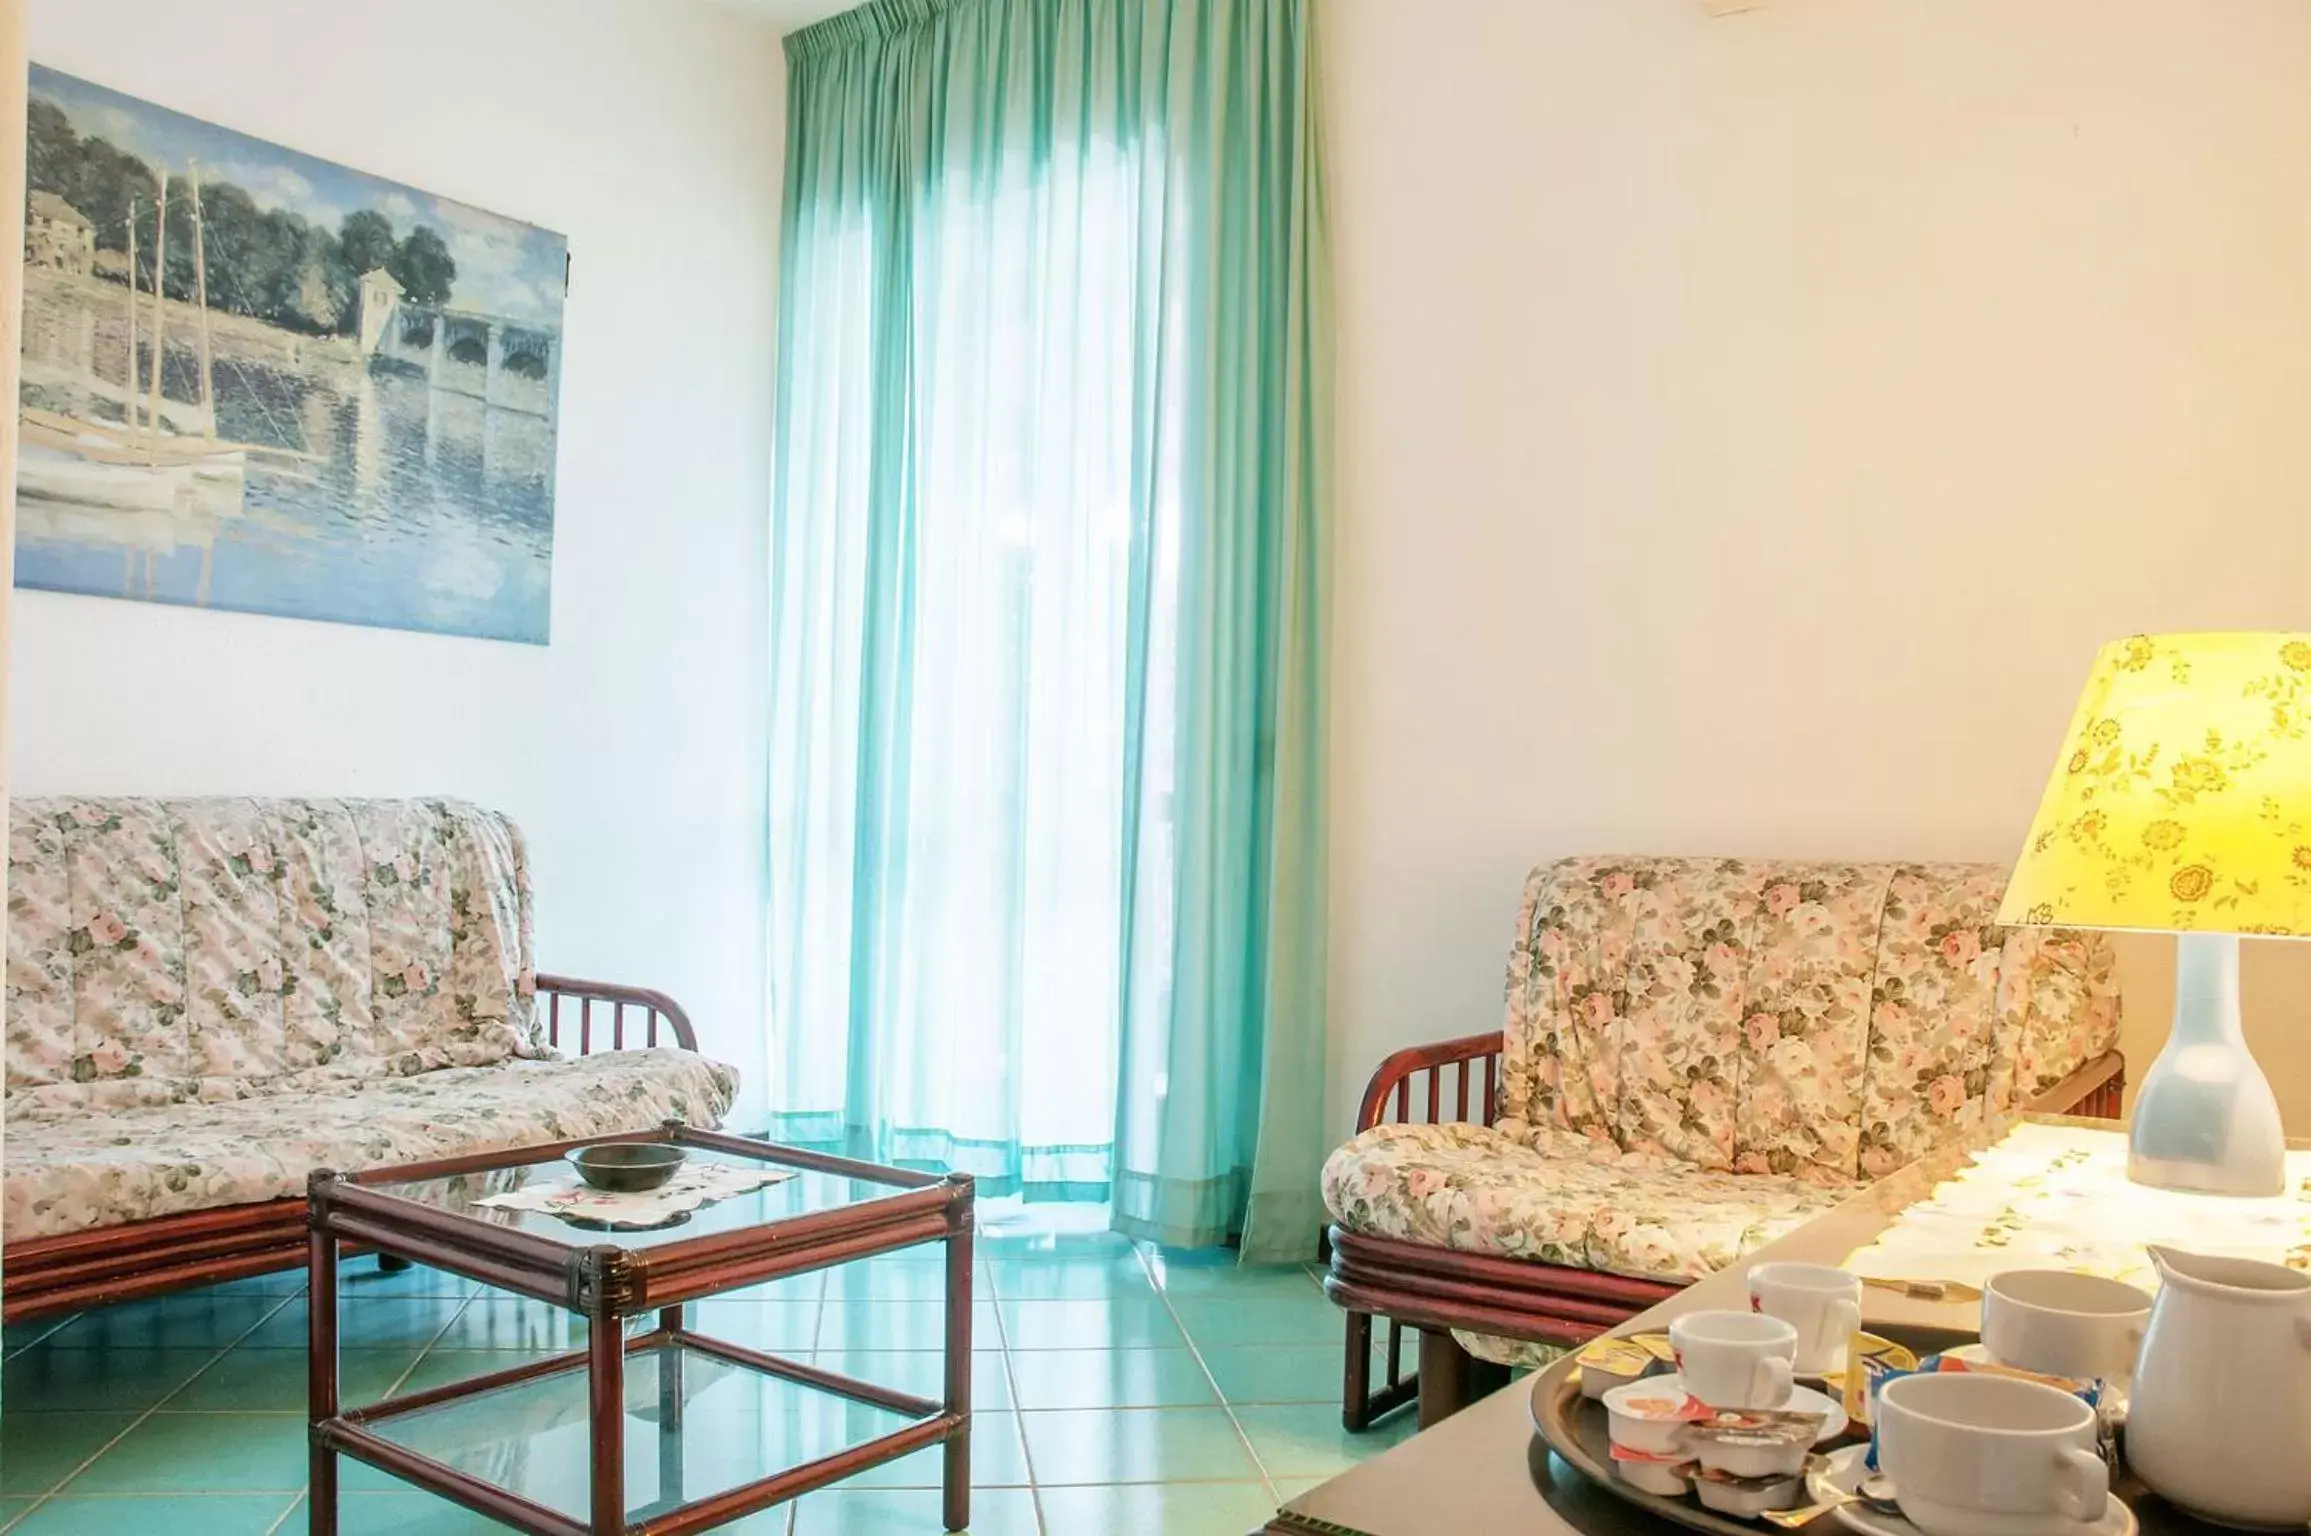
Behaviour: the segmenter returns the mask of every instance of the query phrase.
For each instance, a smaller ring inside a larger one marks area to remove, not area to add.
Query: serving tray
[[[1564,1462],[1614,1496],[1678,1525],[1719,1536],[1781,1536],[1780,1528],[1762,1520],[1741,1519],[1709,1510],[1689,1495],[1670,1499],[1634,1488],[1615,1475],[1610,1460],[1609,1419],[1601,1403],[1581,1395],[1577,1364],[1558,1372],[1554,1367],[1534,1378],[1530,1409],[1538,1436]],[[2222,1528],[2203,1523],[2150,1492],[2129,1470],[2122,1470],[2111,1486],[2112,1495],[2123,1500],[2137,1515],[2141,1536],[2224,1536]],[[1885,1325],[1872,1322],[1870,1332],[1905,1346],[1921,1357],[1979,1341],[1974,1331],[1920,1326]],[[1834,1516],[1824,1516],[1801,1529],[1826,1536],[1845,1531]],[[1828,1445],[1833,1447],[1867,1438],[1867,1430],[1858,1423]]]
[[[1602,1404],[1581,1394],[1577,1364],[1562,1371],[1545,1371],[1534,1380],[1530,1407],[1536,1431],[1559,1458],[1610,1493],[1663,1519],[1716,1536],[1774,1536],[1778,1528],[1765,1521],[1731,1517],[1706,1508],[1691,1496],[1665,1497],[1636,1489],[1616,1476],[1610,1458],[1609,1418]],[[1922,1357],[1977,1340],[1973,1331],[1871,1324],[1871,1332],[1905,1346]],[[1829,1445],[1845,1444],[1866,1436],[1866,1430],[1857,1424]],[[1805,1529],[1840,1530],[1828,1517]]]

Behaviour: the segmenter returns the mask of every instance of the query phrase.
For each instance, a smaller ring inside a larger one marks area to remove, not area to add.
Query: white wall
[[[759,1083],[767,489],[784,70],[773,28],[696,0],[410,0],[382,9],[300,0],[33,0],[34,60],[218,123],[566,233],[573,258],[562,375],[551,647],[541,648],[26,592],[16,606],[12,668],[17,792],[454,794],[507,809],[532,843],[541,967],[661,986],[689,1005],[708,1043]]]
[[[2113,635],[2171,628],[2311,627],[2311,89],[2311,6],[2289,0],[1797,0],[1713,21],[1691,0],[1324,0],[1331,184],[1340,308],[1341,500],[1333,690],[1334,1119],[1385,1049],[1495,1027],[1518,878],[1534,860],[1581,850],[2012,860],[2095,645]],[[2247,957],[2251,1032],[2299,1133],[2311,1133],[2311,955],[2260,944]],[[2168,945],[2129,944],[2129,1050],[2139,1074],[2166,1028]]]

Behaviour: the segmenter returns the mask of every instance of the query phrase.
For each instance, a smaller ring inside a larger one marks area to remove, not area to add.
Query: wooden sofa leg
[[[1368,1313],[1346,1312],[1346,1338],[1344,1368],[1342,1422],[1347,1433],[1362,1433],[1371,1426],[1371,1354],[1372,1318]]]
[[[1420,1331],[1418,1422],[1423,1431],[1508,1383],[1511,1374],[1507,1367],[1476,1359],[1463,1350],[1447,1331]]]

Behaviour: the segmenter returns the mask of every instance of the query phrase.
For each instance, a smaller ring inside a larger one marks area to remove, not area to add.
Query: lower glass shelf
[[[627,1354],[625,1378],[625,1483],[629,1520],[641,1520],[884,1436],[921,1420],[729,1363],[686,1347],[662,1346]],[[584,1519],[589,1511],[588,1372],[581,1366],[365,1423],[365,1429],[385,1440],[572,1517]],[[348,1455],[342,1458],[344,1488],[402,1487],[405,1483]]]

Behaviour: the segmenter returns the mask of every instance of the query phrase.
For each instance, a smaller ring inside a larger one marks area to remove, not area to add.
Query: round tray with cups
[[[1809,1527],[1825,1536],[2149,1536],[2208,1529],[2202,1518],[2242,1528],[2304,1530],[2291,1498],[2311,1502],[2311,1471],[2281,1470],[2279,1456],[2221,1486],[2222,1509],[2148,1474],[2156,1495],[2122,1456],[2130,1388],[2140,1417],[2147,1384],[2169,1398],[2181,1390],[2180,1368],[2161,1373],[2179,1325],[2162,1324],[2149,1295],[2111,1280],[2060,1271],[2009,1271],[1984,1286],[1982,1330],[1894,1326],[1862,1332],[1856,1277],[1821,1265],[1765,1264],[1748,1274],[1752,1311],[1695,1311],[1674,1319],[1667,1333],[1599,1339],[1533,1383],[1535,1429],[1562,1461],[1621,1497],[1677,1524],[1726,1536]],[[2256,1283],[2305,1340],[2303,1358],[2285,1360],[2311,1397],[2311,1320],[2311,1276],[2299,1304],[2282,1281],[2226,1272],[2230,1279]],[[2284,1433],[2311,1422],[2267,1398],[2225,1434],[2255,1439],[2275,1412]],[[2208,1394],[2198,1417],[2213,1422],[2232,1416],[2224,1393]],[[2311,1466],[2311,1439],[2293,1460]]]

